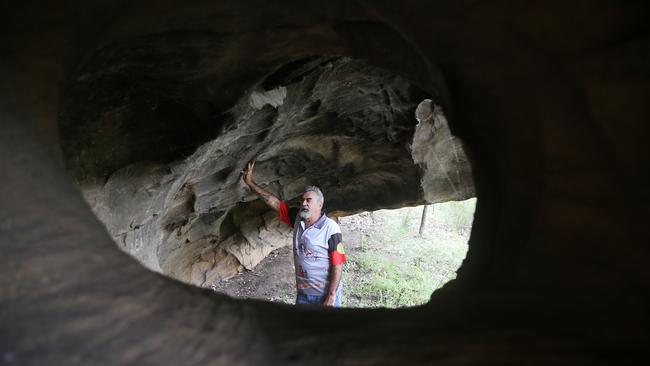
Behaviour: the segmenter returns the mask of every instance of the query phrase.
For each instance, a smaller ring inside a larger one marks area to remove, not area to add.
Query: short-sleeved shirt
[[[280,204],[280,220],[293,228],[293,249],[296,279],[296,287],[298,292],[308,295],[323,295],[327,292],[329,284],[329,270],[331,265],[338,265],[346,261],[342,240],[341,230],[338,224],[324,214],[310,227],[305,227],[304,221],[297,215],[298,211],[289,209],[283,200]]]

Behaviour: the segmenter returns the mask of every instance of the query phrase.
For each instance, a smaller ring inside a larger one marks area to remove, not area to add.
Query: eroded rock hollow
[[[160,92],[144,96],[111,94],[116,100],[106,100],[92,105],[106,110],[75,109],[75,101],[67,101],[66,118],[87,120],[86,125],[98,128],[108,119],[112,123],[101,131],[64,128],[64,148],[68,163],[92,208],[119,246],[149,268],[199,286],[209,287],[246,269],[251,270],[271,251],[290,242],[289,229],[279,223],[276,215],[241,183],[241,170],[249,160],[256,160],[256,181],[295,205],[307,185],[319,185],[326,194],[326,208],[332,217],[361,211],[470,198],[474,193],[469,164],[459,139],[452,137],[442,110],[404,78],[351,58],[314,56],[282,65],[246,91],[228,111],[199,120],[175,103],[178,112],[170,116],[158,110],[164,106],[146,104],[147,98],[158,100]],[[100,85],[112,85],[126,70],[85,70],[72,95],[88,95],[90,101],[107,92]],[[132,139],[101,140],[98,147],[95,137],[135,124],[151,132]],[[204,129],[191,139],[186,136],[185,118]],[[158,130],[160,119],[175,125],[175,129]],[[172,152],[188,151],[188,140],[197,146],[187,157]],[[415,112],[419,102],[428,114],[417,117]],[[195,95],[187,94],[183,100],[191,102]]]
[[[649,364],[650,252],[647,242],[650,93],[650,8],[647,1],[444,1],[119,1],[5,1],[0,8],[0,269],[0,363],[22,365],[370,365],[547,364],[632,365]],[[326,189],[328,210],[339,213],[434,200],[425,189],[448,175],[436,175],[433,152],[414,148],[441,124],[436,105],[443,109],[453,135],[461,137],[472,166],[477,205],[467,255],[456,279],[434,293],[426,306],[396,310],[346,309],[307,309],[249,300],[238,300],[149,271],[115,246],[116,239],[157,271],[172,267],[191,278],[194,263],[207,262],[195,271],[218,278],[211,260],[229,270],[244,264],[221,245],[229,238],[256,236],[264,220],[269,235],[276,231],[263,206],[238,184],[238,172],[249,158],[259,159],[258,179],[291,201],[306,177]],[[344,56],[387,71],[367,71],[369,83],[355,71],[350,78],[367,89],[343,88],[353,102],[344,108],[337,94],[328,92],[326,76],[356,64],[326,55]],[[294,81],[289,75],[321,61],[334,67],[316,67]],[[420,133],[413,118],[422,97],[434,102],[420,110]],[[80,187],[105,223],[99,221],[76,187]],[[361,122],[376,117],[382,129]],[[350,111],[367,113],[360,120]],[[320,80],[311,86],[299,80]],[[147,247],[138,237],[152,239]]]

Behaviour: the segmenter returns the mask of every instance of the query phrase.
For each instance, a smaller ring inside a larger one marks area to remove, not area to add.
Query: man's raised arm
[[[270,192],[258,186],[253,180],[252,175],[253,175],[254,161],[248,163],[247,167],[244,171],[242,178],[245,183],[266,202],[266,204],[278,212],[280,209],[280,201],[277,196]]]

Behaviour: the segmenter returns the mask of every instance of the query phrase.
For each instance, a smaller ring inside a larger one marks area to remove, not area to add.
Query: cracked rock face
[[[435,203],[456,200],[460,197],[471,197],[474,193],[474,186],[466,183],[472,180],[470,163],[463,150],[461,141],[452,135],[446,118],[441,107],[434,104],[432,100],[426,99],[418,105],[414,116],[419,122],[413,137],[412,152],[413,161],[423,166],[423,175],[421,183],[425,201],[429,203]]]
[[[256,160],[255,181],[291,203],[296,204],[306,185],[319,185],[325,193],[325,210],[333,217],[362,211],[470,198],[474,194],[469,165],[459,141],[452,137],[441,109],[430,100],[422,103],[416,120],[416,107],[426,96],[400,77],[349,58],[331,57],[310,57],[283,66],[249,89],[245,95],[213,124],[221,126],[216,138],[199,146],[190,156],[170,162],[158,161],[142,161],[124,166],[108,175],[104,184],[89,180],[80,182],[85,197],[120,247],[131,254],[149,268],[195,285],[207,287],[246,269],[251,270],[274,249],[290,243],[290,229],[280,224],[277,216],[242,183],[240,172],[249,160]],[[183,134],[182,122],[173,134]]]

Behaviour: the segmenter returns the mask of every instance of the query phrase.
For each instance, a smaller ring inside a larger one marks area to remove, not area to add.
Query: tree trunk
[[[423,208],[421,219],[421,221],[419,231],[419,236],[422,237],[425,228],[427,212],[429,207],[429,205],[424,205]]]

